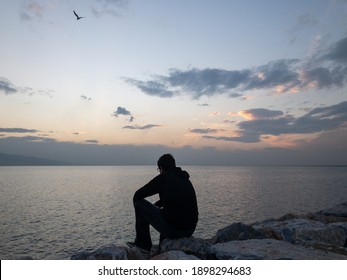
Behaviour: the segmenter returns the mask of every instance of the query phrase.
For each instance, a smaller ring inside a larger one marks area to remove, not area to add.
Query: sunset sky
[[[218,0],[174,0],[0,0],[0,153],[16,154],[41,157],[74,163],[103,164],[149,164],[164,152],[172,152],[184,164],[347,164],[347,0],[302,0],[298,1]],[[76,20],[73,9],[84,19]]]

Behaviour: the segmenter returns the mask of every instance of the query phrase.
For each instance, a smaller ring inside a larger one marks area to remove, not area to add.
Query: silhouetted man
[[[176,166],[175,160],[171,154],[165,154],[159,158],[157,163],[160,174],[154,178],[144,186],[135,192],[133,200],[135,211],[136,224],[135,222],[136,237],[134,242],[128,242],[127,245],[131,247],[137,246],[143,252],[149,252],[152,246],[152,242],[150,234],[150,224],[160,233],[160,242],[166,238],[175,238],[190,237],[193,233],[196,227],[198,220],[198,210],[196,194],[187,172]],[[154,205],[145,199],[145,198],[159,193],[159,200]]]

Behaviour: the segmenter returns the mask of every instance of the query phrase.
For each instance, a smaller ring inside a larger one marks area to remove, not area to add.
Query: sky
[[[339,0],[262,1],[254,0],[175,0],[1,0],[0,6],[0,153],[41,157],[76,164],[154,164],[162,153],[172,153],[179,164],[240,164],[244,165],[291,164],[347,164],[347,20],[347,0]],[[82,18],[77,20],[73,10]]]

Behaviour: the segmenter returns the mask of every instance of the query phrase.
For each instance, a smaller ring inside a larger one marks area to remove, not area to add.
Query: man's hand
[[[163,206],[163,204],[161,200],[159,200],[155,202],[154,205],[161,209]]]

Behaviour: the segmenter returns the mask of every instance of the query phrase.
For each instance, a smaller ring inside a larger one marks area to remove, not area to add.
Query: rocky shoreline
[[[347,202],[331,208],[303,215],[287,214],[277,219],[271,219],[251,224],[235,223],[217,231],[216,235],[209,239],[194,238],[194,237],[178,239],[165,239],[160,246],[153,246],[150,256],[145,256],[137,249],[114,245],[106,246],[90,252],[85,251],[74,254],[70,259],[75,260],[199,260],[284,260],[347,260]]]

